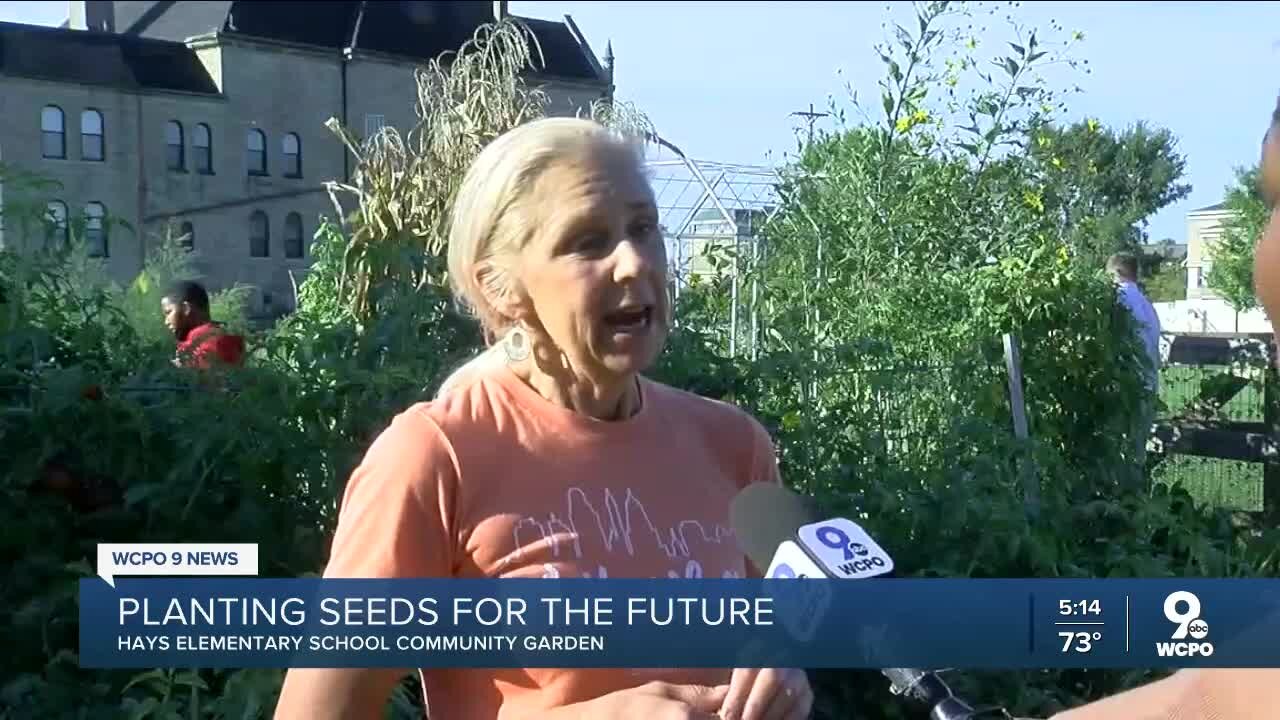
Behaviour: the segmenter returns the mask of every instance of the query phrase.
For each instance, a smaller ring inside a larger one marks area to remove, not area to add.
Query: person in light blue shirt
[[[1136,461],[1139,468],[1145,465],[1146,445],[1155,419],[1161,362],[1160,349],[1161,326],[1159,318],[1153,306],[1137,284],[1138,264],[1135,256],[1127,253],[1117,253],[1107,260],[1107,270],[1117,287],[1118,300],[1134,318],[1142,345],[1146,352],[1149,362],[1144,374],[1147,393],[1140,400],[1135,418],[1134,435]]]

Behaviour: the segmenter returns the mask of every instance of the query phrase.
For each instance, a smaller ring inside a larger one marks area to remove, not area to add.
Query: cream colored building
[[[85,222],[85,240],[118,282],[135,278],[156,235],[171,225],[188,234],[208,286],[213,290],[239,282],[258,288],[250,311],[259,316],[275,316],[294,307],[294,281],[309,267],[308,246],[321,216],[334,213],[323,182],[350,179],[352,158],[323,122],[333,116],[362,136],[388,124],[406,132],[415,121],[416,84],[413,70],[470,39],[477,28],[507,13],[506,2],[448,1],[291,2],[244,0],[232,2],[70,2],[68,22],[60,29],[0,22],[0,161],[61,183],[47,211],[61,226],[66,218]],[[571,115],[613,92],[611,58],[605,68],[568,16],[561,22],[521,18],[537,38],[547,65],[531,80],[549,93],[552,114]],[[9,226],[0,243],[33,242]],[[124,220],[132,228],[100,222],[99,217]]]
[[[760,241],[759,236],[772,208],[726,208],[733,216],[732,222],[716,207],[705,207],[693,213],[682,232],[676,233],[672,258],[678,277],[688,280],[733,274],[733,256],[736,251],[742,261],[749,262]],[[725,262],[725,267],[717,269],[713,262]]]
[[[1186,258],[1187,276],[1187,300],[1219,297],[1208,285],[1206,280],[1211,263],[1208,246],[1221,237],[1223,224],[1232,215],[1222,203],[1195,210],[1187,214],[1187,254]]]

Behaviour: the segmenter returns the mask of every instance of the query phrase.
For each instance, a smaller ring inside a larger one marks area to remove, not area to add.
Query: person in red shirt
[[[209,368],[215,364],[235,366],[242,366],[245,346],[243,336],[226,332],[220,323],[211,320],[208,294],[204,287],[194,281],[182,281],[173,285],[160,301],[165,324],[174,335],[178,343],[174,364],[180,367]]]

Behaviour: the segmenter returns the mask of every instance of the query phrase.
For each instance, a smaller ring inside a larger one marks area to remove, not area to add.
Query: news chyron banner
[[[572,667],[1040,668],[1280,667],[1280,580],[1142,579],[1055,580],[849,579],[421,579],[384,580],[258,578],[256,545],[100,546],[99,577],[80,580],[80,661],[92,668],[197,667],[212,668],[291,667],[503,668]]]

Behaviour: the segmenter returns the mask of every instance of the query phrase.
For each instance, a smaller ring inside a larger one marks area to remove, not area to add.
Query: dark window
[[[201,123],[196,125],[194,129],[193,146],[196,171],[205,174],[212,174],[212,150],[211,133],[208,125]]]
[[[106,225],[106,210],[104,205],[98,202],[89,202],[85,210],[85,239],[91,257],[109,257],[109,246]]]
[[[249,175],[267,175],[266,136],[260,129],[249,129],[246,140],[248,171]]]
[[[266,214],[261,211],[255,211],[250,218],[250,252],[252,257],[269,257],[270,253],[269,223]]]
[[[69,244],[68,209],[66,203],[54,199],[47,204],[46,219],[48,223],[48,231],[47,236],[49,240],[48,244],[60,249],[66,248]]]
[[[193,250],[195,237],[193,224],[190,222],[183,222],[181,226],[178,244],[188,251]]]
[[[286,258],[302,258],[304,253],[303,230],[301,216],[297,213],[291,213],[286,217],[283,244]]]
[[[300,140],[297,134],[293,133],[288,133],[282,140],[285,165],[285,175],[294,178],[300,178],[302,175],[302,165]]]
[[[64,114],[62,110],[55,106],[47,106],[42,109],[41,119],[42,141],[42,154],[44,158],[61,159],[66,158]]]
[[[185,169],[185,148],[183,127],[180,122],[172,120],[166,123],[165,130],[166,152],[166,167],[172,171],[181,171]]]
[[[89,161],[103,161],[105,157],[104,138],[104,125],[102,113],[94,109],[86,109],[81,116],[81,159]]]

